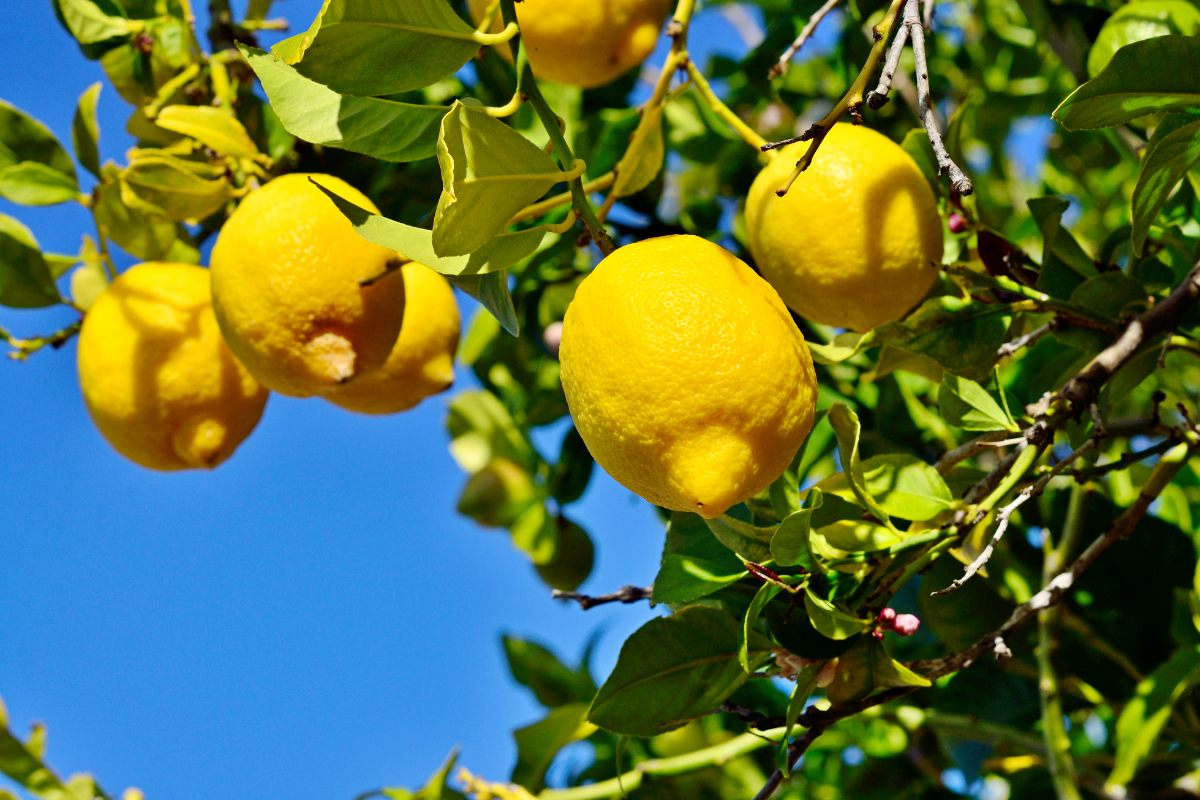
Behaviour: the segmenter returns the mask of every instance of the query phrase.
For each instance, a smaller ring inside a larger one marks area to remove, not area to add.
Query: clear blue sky
[[[4,494],[0,540],[0,691],[19,734],[35,719],[49,723],[48,760],[63,773],[91,770],[110,793],[138,785],[151,800],[208,800],[213,796],[348,800],[360,791],[384,785],[418,786],[456,743],[464,746],[461,763],[496,780],[506,777],[516,757],[509,731],[539,718],[537,705],[508,676],[497,640],[502,631],[533,636],[574,657],[598,626],[606,631],[594,662],[602,676],[612,667],[622,640],[653,613],[643,605],[580,610],[555,603],[502,533],[483,530],[452,511],[464,477],[446,452],[444,395],[404,414],[381,418],[358,417],[320,401],[272,396],[260,426],[230,461],[213,472],[151,473],[117,456],[90,425],[76,382],[74,344],[21,362],[0,361],[0,481]],[[0,97],[44,121],[66,144],[77,95],[104,75],[98,63],[86,61],[53,17],[49,0],[6,0],[6,23],[0,30]],[[652,509],[599,472],[574,514],[597,542],[597,567],[583,590],[600,592],[653,580],[663,539]],[[91,219],[80,206],[27,209],[0,201],[0,211],[25,221],[47,251],[74,252]],[[133,142],[123,131],[129,108],[107,84],[100,98],[101,157],[120,160]],[[693,27],[693,51],[745,52],[741,39],[719,14],[708,11]],[[0,310],[0,324],[20,335],[50,332],[73,317],[69,312]],[[273,11],[307,27],[319,0],[288,0]]]

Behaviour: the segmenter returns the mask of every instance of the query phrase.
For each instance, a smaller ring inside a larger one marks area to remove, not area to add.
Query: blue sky
[[[378,785],[419,785],[459,743],[463,765],[497,780],[506,777],[516,757],[509,731],[537,719],[540,711],[525,691],[509,680],[498,643],[500,632],[534,636],[574,658],[597,627],[605,632],[594,663],[602,675],[612,668],[622,640],[653,613],[643,604],[581,611],[554,601],[504,535],[479,528],[452,510],[464,478],[446,450],[444,395],[403,414],[376,419],[354,415],[319,401],[272,396],[260,425],[232,459],[213,472],[151,473],[117,456],[92,427],[78,393],[72,344],[21,363],[1,360],[0,481],[5,495],[0,553],[0,693],[21,736],[33,720],[49,724],[47,759],[61,772],[92,771],[111,794],[138,785],[150,799],[205,800],[216,793],[237,797],[345,799]],[[44,121],[66,143],[77,96],[104,75],[98,63],[86,61],[52,15],[49,0],[8,0],[7,25],[0,29],[0,97]],[[663,533],[651,508],[598,471],[584,500],[572,508],[597,543],[597,566],[584,589],[599,592],[654,579]],[[78,206],[31,209],[0,202],[0,212],[22,219],[48,251],[75,252],[91,218]],[[129,108],[107,84],[99,104],[102,158],[120,160],[133,142],[123,131]],[[64,310],[0,311],[0,324],[20,335],[50,332],[74,317]],[[712,12],[696,23],[693,45],[739,53],[745,45],[724,19]],[[318,0],[288,0],[273,11],[306,28]]]

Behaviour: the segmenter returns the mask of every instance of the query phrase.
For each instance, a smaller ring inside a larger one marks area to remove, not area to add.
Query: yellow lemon
[[[611,82],[642,62],[654,49],[658,34],[673,4],[668,0],[523,0],[516,5],[517,17],[532,69],[539,78],[586,88],[594,88]],[[469,0],[470,11],[477,25],[491,4],[490,0]],[[494,48],[510,64],[512,57],[508,42]],[[498,32],[503,26],[498,15],[491,29]]]
[[[378,214],[378,209],[361,193],[338,178],[325,175],[290,174],[277,178],[246,197],[222,229],[211,258],[214,311],[230,348],[258,380],[272,390],[298,397],[310,396],[384,365],[397,339],[404,314],[404,282],[398,270],[364,287],[359,282],[382,274],[400,258],[395,252],[361,239],[331,200],[309,181],[310,177],[354,204]]]
[[[712,518],[767,487],[788,465],[813,424],[817,383],[807,345],[775,291],[743,262],[714,243],[693,235],[658,237],[622,247],[604,259],[580,285],[565,317],[560,350],[562,383],[577,429],[596,461],[621,484],[655,504]]]
[[[118,452],[141,465],[160,470],[211,468],[228,458],[259,422],[268,393],[233,356],[222,338],[212,310],[209,271],[191,264],[145,263],[129,268],[101,293],[85,316],[78,343],[78,374],[85,403],[99,431]]]
[[[445,391],[453,384],[453,361],[459,337],[460,319],[452,288],[441,275],[419,263],[409,262],[402,267],[405,296],[404,316],[400,334],[386,363],[379,369],[330,388],[322,396],[345,409],[372,414],[393,413],[411,408],[428,396]]]
[[[802,316],[817,323],[864,332],[903,315],[922,299],[935,281],[943,250],[942,226],[932,189],[911,157],[891,140],[869,128],[840,124],[831,129],[808,170],[801,174],[784,197],[775,196],[809,143],[792,144],[758,174],[747,197],[745,215],[749,248],[762,275],[774,286],[786,304]]]

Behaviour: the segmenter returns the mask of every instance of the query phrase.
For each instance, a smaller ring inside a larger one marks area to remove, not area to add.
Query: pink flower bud
[[[893,629],[899,636],[909,636],[916,632],[919,628],[921,623],[917,616],[910,614],[900,614],[895,617],[893,625]]]
[[[896,611],[890,607],[886,607],[879,612],[878,619],[879,624],[886,629],[890,629],[893,625],[897,615]]]
[[[558,356],[561,343],[563,324],[561,321],[555,321],[546,326],[543,333],[543,341],[550,354],[557,358]]]
[[[948,227],[951,232],[956,234],[964,232],[968,226],[968,221],[963,215],[956,213],[952,213],[948,220]]]
[[[872,637],[877,640],[881,640],[884,638],[884,634],[882,630],[875,630],[871,632]]]

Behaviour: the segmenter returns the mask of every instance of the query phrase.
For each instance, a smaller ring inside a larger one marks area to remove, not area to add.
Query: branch
[[[11,345],[14,349],[8,353],[10,359],[24,361],[30,355],[47,346],[57,349],[61,347],[81,330],[82,323],[81,319],[64,328],[48,335],[22,339],[15,337],[8,331],[0,326],[0,339]]]
[[[1060,317],[1054,317],[1050,321],[1034,330],[1012,341],[1003,344],[997,351],[997,358],[1002,359],[1013,355],[1024,347],[1031,347],[1043,338],[1061,326]]]
[[[814,13],[793,43],[784,52],[776,64],[772,66],[768,73],[769,80],[785,74],[790,66],[790,62],[812,35],[819,24],[832,9],[837,6],[840,0],[828,0]]]
[[[925,31],[919,15],[918,0],[907,0],[904,16],[904,24],[908,29],[911,37],[914,56],[919,105],[923,124],[926,130],[939,167],[939,174],[949,174],[951,185],[962,196],[970,195],[973,191],[973,186],[970,180],[951,159],[941,137],[930,99],[929,84],[929,71],[925,47]]]
[[[867,94],[866,103],[872,110],[882,108],[888,101],[893,78],[896,72],[903,49],[909,37],[908,25],[902,25],[891,45],[876,89]]]
[[[828,724],[823,725],[818,723],[808,727],[804,734],[789,745],[788,750],[788,758],[789,774],[810,746],[827,728]],[[753,800],[767,800],[775,791],[783,780],[783,774],[780,769],[776,769],[762,788],[755,796]]]
[[[972,457],[1009,436],[1007,431],[998,431],[984,434],[942,455],[934,465],[936,470],[943,475],[960,462]]]
[[[552,598],[562,600],[578,602],[583,610],[587,610],[595,606],[615,602],[628,604],[643,600],[649,600],[652,594],[653,586],[645,587],[639,587],[627,585],[612,593],[596,596],[591,596],[556,589],[552,591]]]

